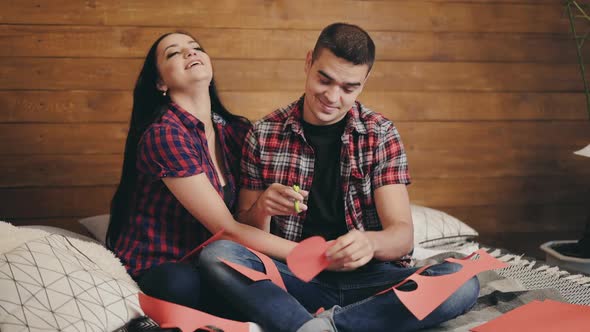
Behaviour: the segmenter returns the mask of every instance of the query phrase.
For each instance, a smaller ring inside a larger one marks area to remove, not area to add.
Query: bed
[[[157,325],[143,314],[137,299],[139,289],[116,258],[103,245],[109,215],[101,215],[79,220],[95,238],[89,237],[54,227],[36,226],[15,227],[5,222],[0,223],[0,331],[38,331],[43,330],[82,331],[137,331],[157,329]],[[590,276],[576,275],[497,248],[487,248],[474,241],[478,232],[461,221],[439,210],[413,205],[412,211],[415,227],[415,265],[422,265],[440,262],[449,257],[462,257],[482,247],[495,257],[508,263],[510,267],[495,271],[488,271],[479,275],[481,289],[477,303],[470,312],[427,331],[466,331],[531,301],[548,299],[590,306]],[[262,330],[252,323],[251,332]]]

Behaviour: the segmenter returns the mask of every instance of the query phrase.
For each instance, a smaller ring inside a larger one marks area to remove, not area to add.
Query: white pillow
[[[21,229],[5,223],[0,223],[1,235],[16,238],[23,244],[6,246],[0,245],[0,310],[0,330],[4,332],[29,330],[30,331],[112,331],[122,326],[132,319],[143,315],[137,297],[139,289],[113,254],[100,245],[63,236],[29,229]]]
[[[69,230],[57,227],[44,225],[26,225],[17,227],[24,228],[38,229],[47,232],[51,234],[57,234],[62,235],[67,237],[79,239],[85,241],[89,241],[97,243],[95,239]]]
[[[478,236],[478,232],[458,219],[442,211],[417,205],[412,204],[411,209],[414,228],[414,247],[430,248],[454,242],[466,240]]]
[[[108,228],[110,215],[108,214],[99,215],[85,218],[79,220],[79,223],[83,225],[94,237],[97,240],[102,244],[105,245],[106,241],[106,236]]]

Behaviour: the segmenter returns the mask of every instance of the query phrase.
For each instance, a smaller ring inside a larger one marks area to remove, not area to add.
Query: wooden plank
[[[367,84],[367,91],[485,91],[508,92],[573,92],[583,90],[578,67],[574,64],[493,63],[466,63],[394,62],[381,61],[376,63]],[[114,63],[111,59],[94,59],[1,57],[0,62],[0,89],[21,90],[59,90],[78,89],[101,90],[130,90],[134,85],[142,60],[138,59],[120,59]],[[304,86],[303,61],[285,60],[217,60],[214,64],[217,79],[220,90],[237,91],[300,91]]]
[[[590,168],[587,161],[565,149],[535,150],[507,149],[503,151],[496,149],[494,153],[482,153],[478,148],[469,149],[414,151],[408,153],[410,169],[413,178],[423,182],[430,178],[439,179],[488,178],[539,177],[561,178],[566,177],[590,177]],[[67,155],[28,155],[4,157],[0,167],[0,188],[33,187],[116,185],[119,181],[123,156],[119,154]]]
[[[374,31],[372,35],[377,47],[377,60],[412,61],[527,62],[577,63],[574,43],[568,34],[467,33],[403,32]],[[55,57],[144,58],[151,44],[163,33],[169,32],[168,28],[108,27],[99,26],[9,25],[0,25],[0,56],[20,57],[18,56]],[[318,32],[301,30],[221,29],[193,28],[186,30],[195,36],[214,59],[282,59],[301,60],[305,55],[306,51],[314,46]],[[583,48],[585,52],[590,56],[590,50]]]
[[[42,89],[53,90],[84,89],[109,90],[132,89],[141,67],[141,60],[135,59],[131,60],[123,59],[116,61],[108,59],[34,58],[17,58],[5,57],[0,59],[0,89],[30,89],[35,90]]]
[[[414,178],[409,190],[411,201],[417,204],[427,206],[496,206],[515,206],[545,204],[586,204],[589,196],[590,178],[568,176],[557,178],[537,177],[515,178],[499,178],[429,179]]]
[[[588,211],[588,207],[584,203],[576,204],[569,204],[565,203],[560,205],[553,204],[510,206],[488,206],[466,207],[457,206],[451,207],[442,207],[436,208],[455,217],[469,225],[481,233],[524,232],[548,232],[564,230],[569,230],[578,232],[581,234],[584,229],[585,222]]]
[[[401,122],[397,124],[407,151],[410,155],[413,151],[426,152],[437,150],[446,150],[451,151],[463,149],[488,153],[504,153],[508,148],[529,149],[537,151],[556,149],[571,151],[584,147],[590,140],[590,123],[586,121],[572,122],[568,121],[560,122],[489,122]],[[0,124],[0,155],[63,154],[118,154],[122,153],[127,132],[127,124],[114,123],[108,124],[100,123],[96,124]],[[547,135],[560,138],[556,140],[549,139]]]
[[[590,125],[589,121],[571,122],[499,122],[399,122],[397,126],[407,151],[411,153],[415,150],[421,152],[436,150],[446,150],[453,151],[461,149],[472,149],[481,153],[504,153],[509,149],[530,149],[540,151],[544,149],[558,149],[562,148],[569,152],[584,147],[590,140]],[[560,137],[554,140],[549,137]],[[480,154],[473,157],[480,158]]]
[[[557,178],[566,177],[590,177],[589,161],[573,154],[574,149],[526,149],[512,148],[496,149],[492,148],[484,150],[473,147],[467,149],[462,148],[441,150],[415,150],[407,151],[411,175],[416,179],[439,178],[447,179],[472,178],[478,178],[527,177],[531,176],[540,177],[544,176]]]
[[[378,92],[366,91],[361,94],[359,99],[370,108],[397,122],[401,121],[520,120],[584,120],[589,117],[585,109],[585,101],[583,93],[497,93],[475,92],[400,92],[390,91]],[[0,123],[63,123],[114,122],[127,123],[131,114],[132,102],[132,91],[28,91],[0,91],[0,103],[3,107],[0,117]],[[252,120],[257,120],[279,107],[284,106],[300,97],[301,93],[296,91],[288,92],[257,92],[223,91],[220,96],[226,107],[237,114],[243,115]]]
[[[409,189],[412,203],[427,206],[461,206],[465,207],[490,206],[496,207],[531,205],[587,204],[588,190],[590,183],[590,179],[563,178],[555,179],[543,177],[529,177],[525,178],[492,178],[470,179],[416,179]],[[115,186],[89,187],[31,188],[3,188],[0,192],[0,198],[3,204],[0,208],[0,216],[7,220],[37,218],[72,217],[80,217],[101,214],[108,211],[111,198],[115,190]]]
[[[373,92],[369,90],[361,94],[359,99],[370,108],[383,114],[390,119],[396,121],[448,121],[507,120],[584,120],[588,118],[586,110],[584,94],[578,93],[500,93],[478,92]]]
[[[230,28],[271,28],[319,30],[331,22],[346,21],[362,26],[369,30],[415,31],[517,32],[545,32],[568,31],[568,25],[559,2],[552,4],[518,4],[454,2],[436,2],[414,1],[408,2],[332,0],[319,2],[309,0],[303,1],[228,0],[212,2],[177,0],[168,0],[165,6],[157,2],[141,0],[120,1],[114,0],[75,2],[62,0],[35,2],[8,0],[0,14],[0,24],[56,24],[79,25],[105,25]]]
[[[55,155],[28,155],[16,157],[5,157],[0,166],[0,187],[37,187],[113,185],[117,185],[120,180],[123,156],[118,154],[79,156],[81,155]]]
[[[3,143],[0,147],[0,154],[10,154],[12,158],[16,158],[20,155],[43,154],[109,154],[114,153],[121,154],[124,149],[124,142],[127,136],[128,126],[121,124],[79,124],[75,125],[65,124],[9,124],[0,126],[0,139]]]
[[[62,218],[69,218],[73,217],[78,218],[108,213],[111,200],[116,188],[113,186],[102,186],[100,187],[75,187],[53,188],[36,188],[4,189],[0,190],[0,194],[3,204],[0,208],[0,215],[5,220]]]
[[[40,122],[71,123],[84,122],[120,122],[127,123],[130,118],[132,106],[132,91],[0,91],[0,104],[3,108],[0,114],[0,122],[5,123]]]

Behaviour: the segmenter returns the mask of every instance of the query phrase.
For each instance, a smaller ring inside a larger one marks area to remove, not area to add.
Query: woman
[[[224,237],[283,260],[296,243],[274,236],[253,227],[236,222],[232,216],[234,206],[241,145],[250,124],[245,118],[233,115],[221,104],[214,83],[211,61],[198,42],[187,33],[170,33],[159,37],[149,50],[135,87],[132,115],[125,150],[122,177],[111,204],[111,217],[107,239],[108,247],[113,250],[126,266],[128,271],[146,294],[175,303],[201,309],[199,275],[194,262],[178,263],[179,259],[219,230],[224,229]]]

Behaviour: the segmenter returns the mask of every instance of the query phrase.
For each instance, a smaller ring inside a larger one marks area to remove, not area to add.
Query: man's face
[[[336,56],[330,50],[322,49],[317,59],[312,63],[312,51],[308,53],[305,66],[306,80],[303,117],[306,122],[315,125],[328,125],[333,124],[343,119],[348,111],[353,105],[357,97],[361,92],[368,76],[369,69],[368,65],[356,65]]]

